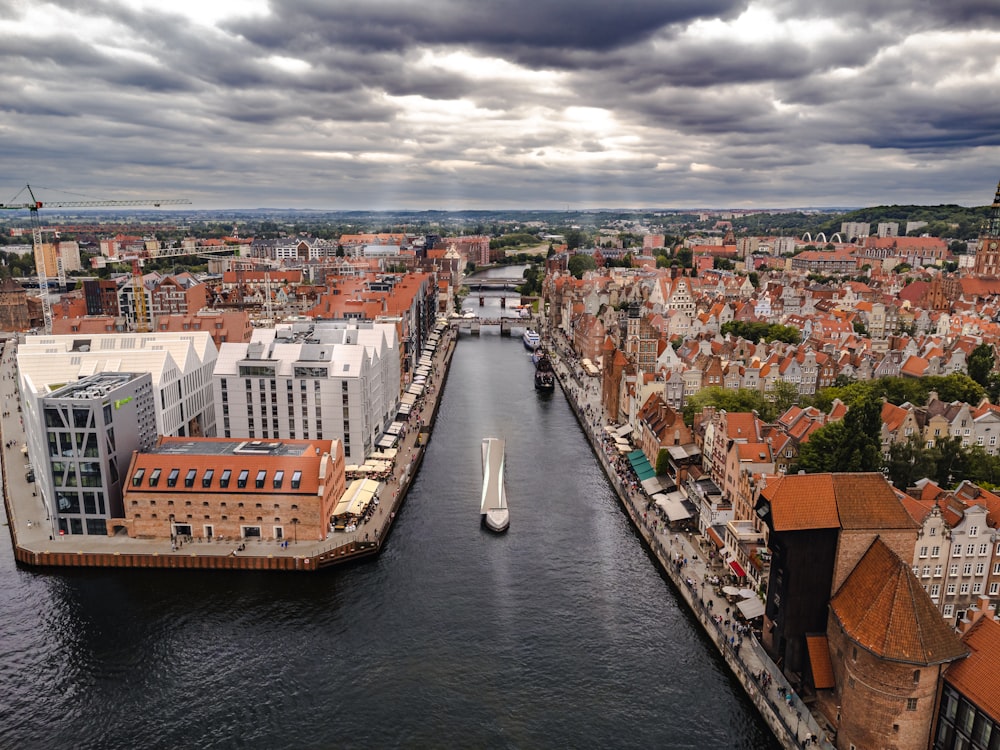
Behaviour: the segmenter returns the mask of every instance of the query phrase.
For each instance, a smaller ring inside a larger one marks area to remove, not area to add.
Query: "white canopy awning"
[[[659,481],[656,477],[651,477],[641,482],[643,488],[648,494],[653,495],[662,491],[662,487]]]
[[[765,610],[764,604],[757,597],[743,600],[737,603],[737,606],[746,619],[751,619],[763,615]]]
[[[657,505],[661,508],[671,522],[682,520],[692,517],[683,503],[683,495],[679,492],[672,492],[666,495],[661,494],[656,497],[663,498],[656,501]]]
[[[631,433],[633,429],[632,425],[628,424],[619,427],[616,431],[617,436],[623,436],[627,435]]]

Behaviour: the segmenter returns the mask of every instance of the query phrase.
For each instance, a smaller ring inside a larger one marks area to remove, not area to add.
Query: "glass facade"
[[[1000,750],[1000,725],[969,701],[950,685],[945,683],[942,694],[937,730],[935,735],[934,750]]]

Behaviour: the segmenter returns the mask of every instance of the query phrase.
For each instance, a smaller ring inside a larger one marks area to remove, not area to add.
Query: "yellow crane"
[[[35,195],[30,185],[26,185],[18,194],[15,199],[26,190],[31,199],[31,202],[22,202],[0,203],[0,209],[19,210],[29,210],[32,233],[32,242],[37,276],[41,294],[45,333],[52,333],[52,318],[51,303],[48,293],[48,277],[45,265],[42,248],[41,226],[38,213],[42,207],[59,208],[77,208],[143,206],[150,205],[157,207],[164,205],[190,204],[191,200],[183,199],[108,200],[76,200],[72,201],[58,200],[42,202]],[[57,258],[57,274],[60,282],[65,278],[61,263]],[[141,277],[138,283],[141,285]]]

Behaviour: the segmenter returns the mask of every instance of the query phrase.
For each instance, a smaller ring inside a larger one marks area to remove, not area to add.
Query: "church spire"
[[[998,183],[997,191],[992,205],[990,214],[985,231],[985,236],[993,238],[1000,237],[1000,183]]]

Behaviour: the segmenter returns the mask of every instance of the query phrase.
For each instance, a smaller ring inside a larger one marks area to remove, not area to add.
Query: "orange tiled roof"
[[[805,636],[813,678],[814,687],[818,689],[827,689],[835,687],[835,678],[829,652],[828,641],[826,635]]]
[[[1000,623],[984,616],[963,636],[963,642],[969,648],[970,654],[967,658],[950,666],[945,673],[945,680],[996,721],[1000,718]]]
[[[761,491],[761,495],[770,501],[774,528],[779,531],[830,528],[839,528],[840,524],[831,474],[785,475],[770,483]]]
[[[831,611],[848,636],[859,645],[882,659],[923,666],[951,662],[968,654],[968,650],[941,617],[939,612],[908,567],[880,538],[876,538],[829,604]]]
[[[771,483],[760,494],[770,502],[774,529],[780,531],[833,528],[856,529],[911,529],[917,526],[895,495],[891,486],[879,472],[866,473],[808,474],[787,475]]]

